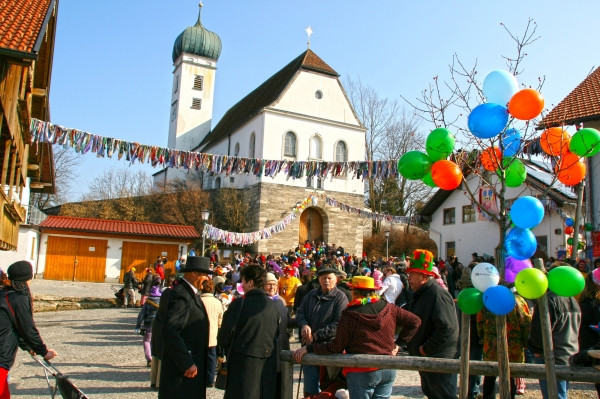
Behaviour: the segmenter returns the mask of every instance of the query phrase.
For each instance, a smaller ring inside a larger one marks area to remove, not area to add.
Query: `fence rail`
[[[408,356],[358,355],[343,354],[326,356],[311,354],[306,354],[302,359],[302,364],[341,367],[374,367],[390,369],[434,372],[459,374],[460,364],[458,359],[433,358]],[[600,383],[600,371],[590,367],[555,366],[557,380],[575,381],[580,382]],[[510,363],[510,376],[534,379],[546,379],[546,370],[543,364]],[[292,351],[281,351],[282,376],[289,381],[282,381],[282,399],[289,399],[293,397],[292,369],[294,362],[292,358]],[[498,363],[486,361],[469,361],[469,374],[498,376]]]

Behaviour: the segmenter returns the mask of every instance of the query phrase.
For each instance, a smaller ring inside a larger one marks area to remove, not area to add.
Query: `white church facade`
[[[365,161],[365,129],[356,114],[341,83],[339,74],[311,50],[307,49],[230,108],[218,123],[212,126],[213,100],[218,86],[216,79],[217,62],[221,51],[220,37],[204,28],[199,17],[196,25],[189,27],[176,39],[173,52],[174,71],[168,146],[176,149],[251,159],[303,161]],[[290,179],[284,172],[274,176],[234,175],[216,174],[204,179],[205,189],[233,188],[242,190],[250,205],[250,231],[260,230],[278,222],[300,201],[314,193],[320,193],[352,207],[364,209],[364,182],[349,174],[342,177],[304,178]],[[295,247],[306,240],[342,245],[349,253],[361,254],[364,230],[370,228],[370,223],[354,214],[326,205],[324,201],[317,201],[297,215],[297,219],[283,231],[268,240],[260,240],[254,249],[258,252],[282,252]],[[184,172],[176,169],[164,169],[154,175],[154,184],[160,186],[175,178],[184,178]]]

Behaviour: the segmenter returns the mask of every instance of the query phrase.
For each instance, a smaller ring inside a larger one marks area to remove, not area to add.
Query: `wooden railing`
[[[460,364],[458,359],[452,359],[406,356],[362,355],[352,355],[344,354],[325,356],[321,356],[313,354],[306,354],[302,359],[302,364],[341,367],[375,367],[389,369],[420,371],[459,374]],[[555,366],[557,380],[575,381],[580,382],[600,383],[600,371],[590,367]],[[282,399],[293,399],[293,360],[291,351],[282,351],[280,356],[281,360],[282,384]],[[546,373],[545,364],[510,363],[510,376],[534,379],[546,379]],[[499,372],[497,363],[485,361],[469,361],[469,371],[471,375],[484,375],[497,376]]]

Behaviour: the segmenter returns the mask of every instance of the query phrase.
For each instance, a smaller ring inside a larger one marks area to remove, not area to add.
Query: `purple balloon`
[[[517,274],[522,270],[526,268],[532,268],[533,266],[530,259],[519,260],[509,256],[505,258],[505,282],[513,283]]]

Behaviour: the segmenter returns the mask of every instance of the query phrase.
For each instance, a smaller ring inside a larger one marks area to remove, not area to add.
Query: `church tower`
[[[202,2],[196,24],[185,29],[175,40],[172,57],[174,65],[173,82],[169,127],[168,148],[190,151],[198,145],[210,131],[212,122],[216,65],[222,49],[221,40],[217,34],[206,29],[201,22]]]

